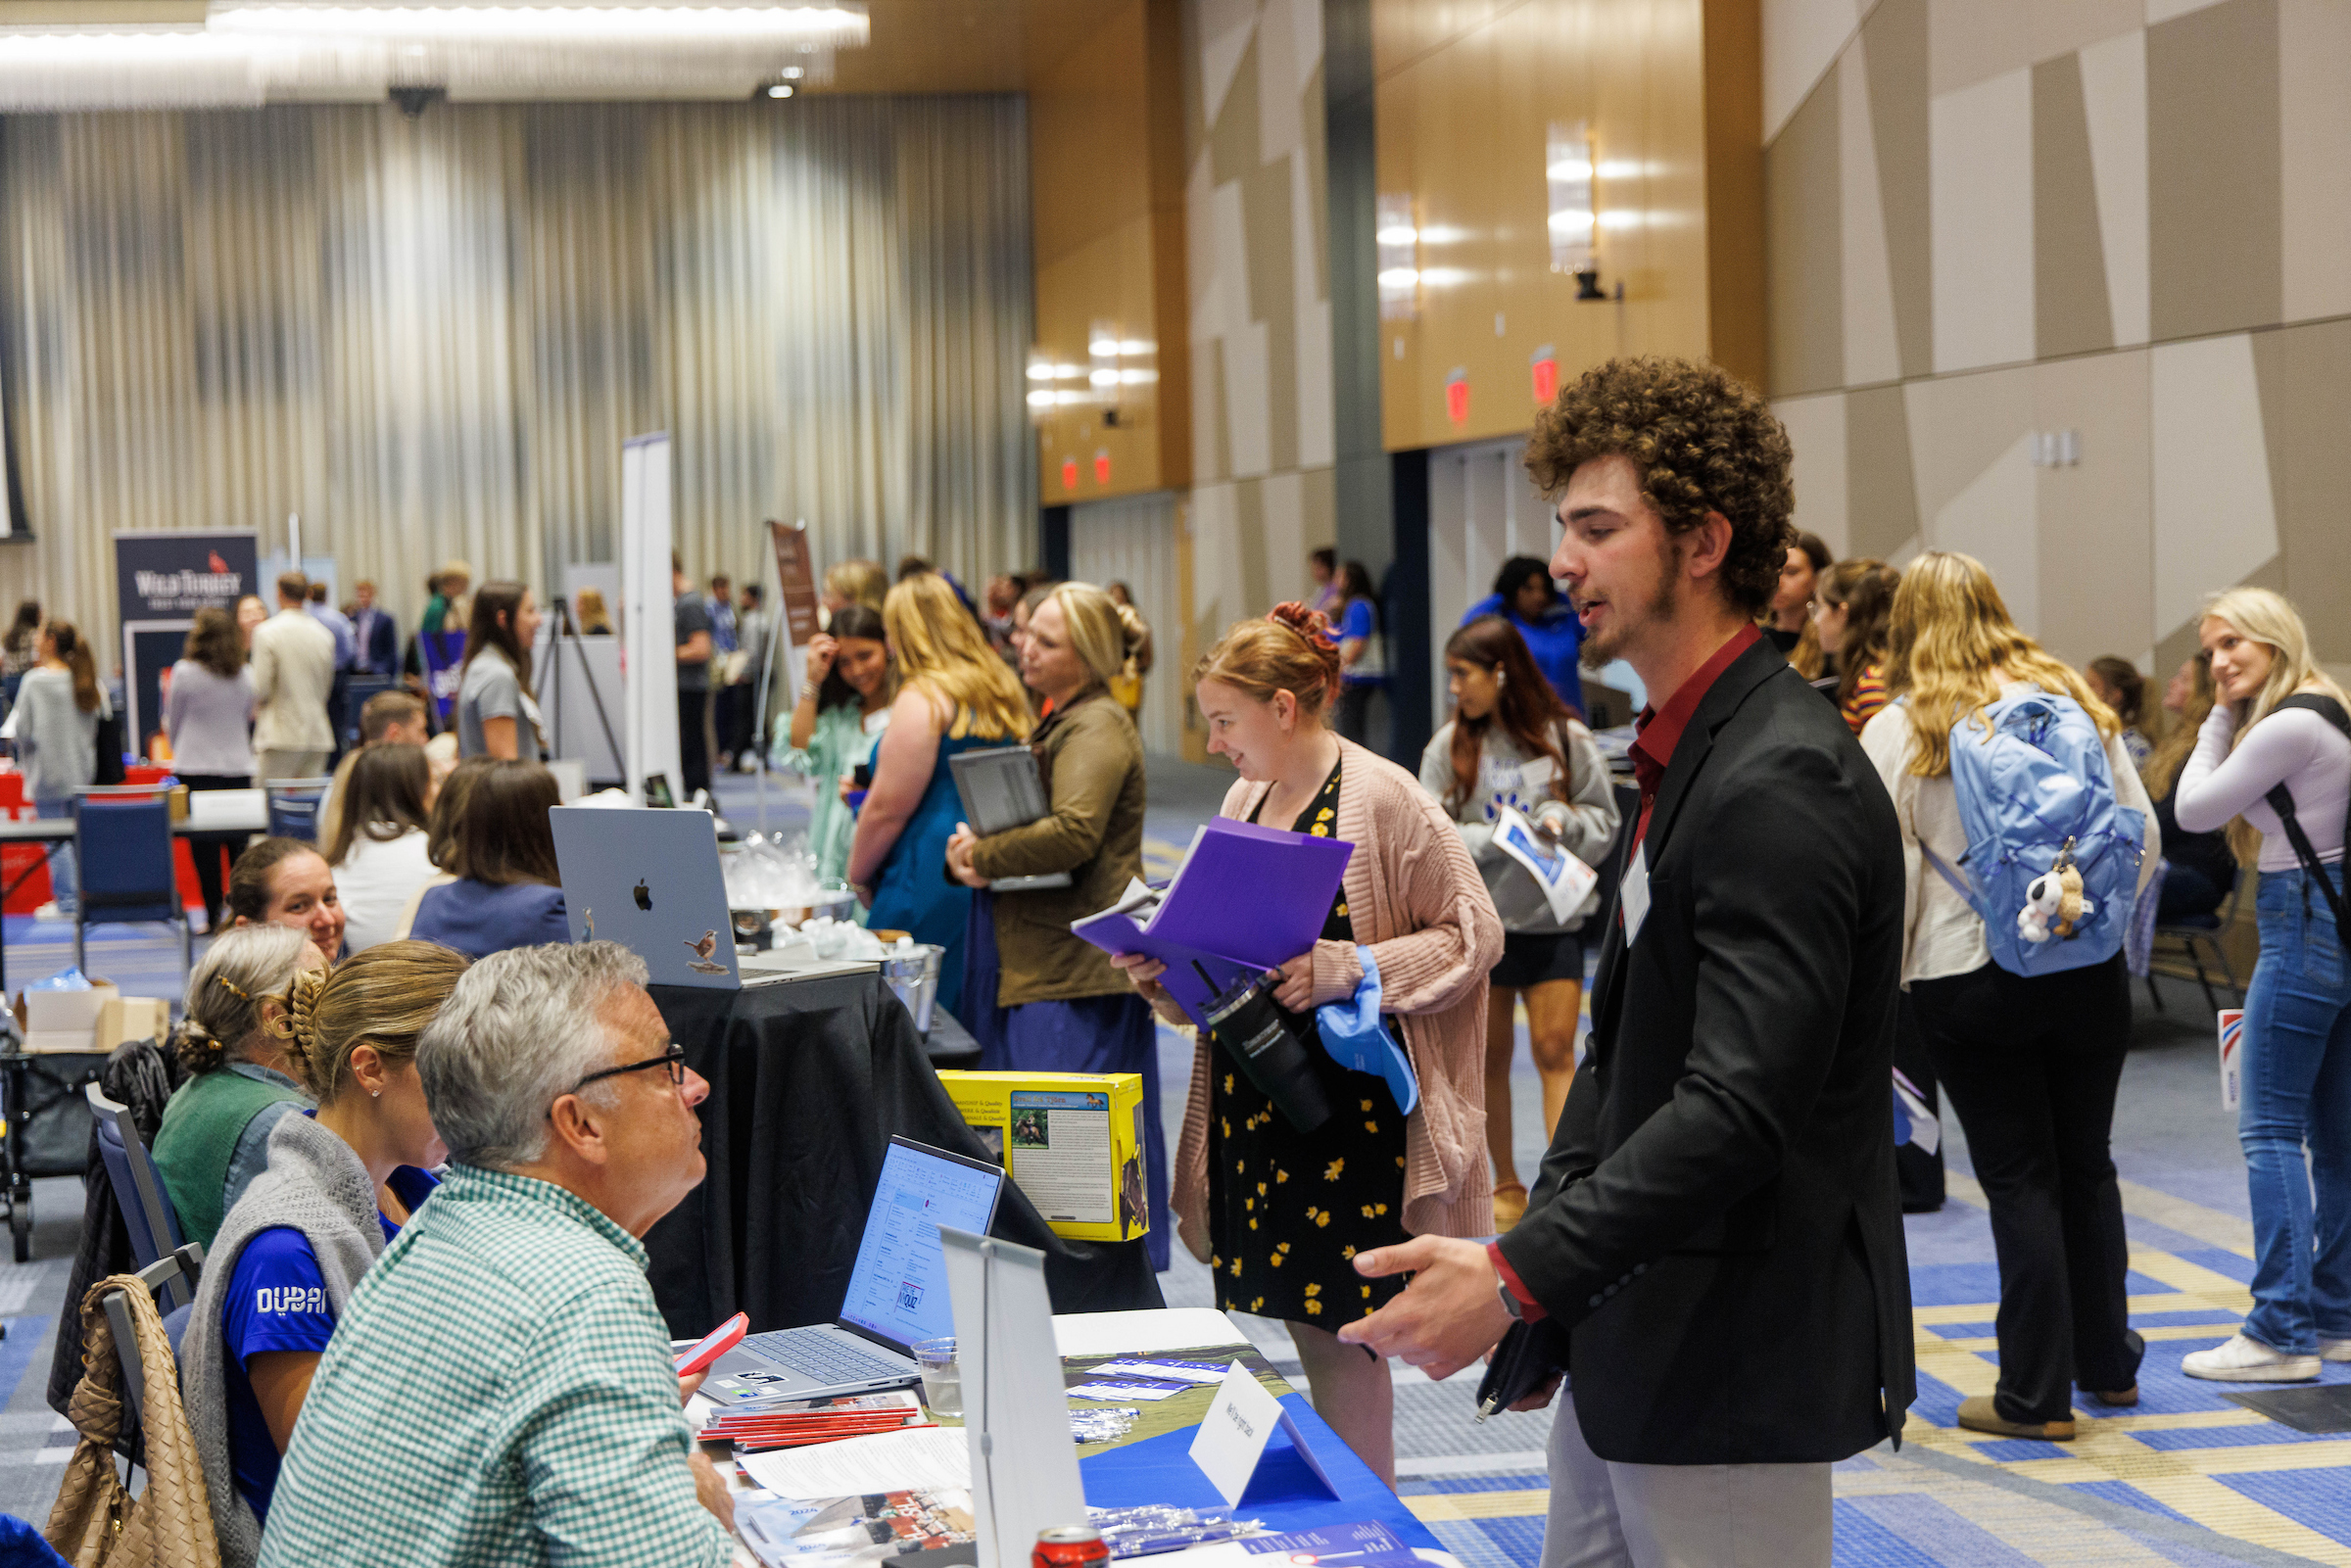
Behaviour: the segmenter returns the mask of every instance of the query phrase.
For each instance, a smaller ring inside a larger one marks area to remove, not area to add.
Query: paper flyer
[[[1598,873],[1563,848],[1543,837],[1515,808],[1505,805],[1496,824],[1491,841],[1532,876],[1545,894],[1556,920],[1563,924],[1572,918],[1597,884]]]

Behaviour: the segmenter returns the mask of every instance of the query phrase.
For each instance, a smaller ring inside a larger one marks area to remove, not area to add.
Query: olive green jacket
[[[979,839],[972,854],[975,871],[990,879],[1070,872],[1073,886],[997,894],[993,906],[1000,974],[998,1006],[1127,993],[1131,988],[1104,952],[1072,933],[1071,924],[1112,907],[1140,871],[1145,800],[1144,763],[1139,738],[1126,711],[1098,686],[1045,721],[1032,737],[1046,770],[1051,812],[1033,823]]]

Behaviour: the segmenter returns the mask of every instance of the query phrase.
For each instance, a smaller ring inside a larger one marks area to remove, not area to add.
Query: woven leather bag
[[[99,1279],[80,1303],[85,1369],[66,1412],[80,1435],[44,1535],[54,1548],[78,1568],[221,1568],[202,1467],[179,1396],[176,1366],[159,1310],[151,1294],[134,1274]],[[122,1290],[127,1299],[142,1375],[147,1486],[134,1500],[117,1472],[113,1449],[126,1418],[122,1371],[103,1299],[112,1290]]]

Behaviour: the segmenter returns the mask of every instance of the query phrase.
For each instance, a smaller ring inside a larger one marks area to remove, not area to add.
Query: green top
[[[360,1282],[318,1367],[276,1485],[260,1561],[263,1568],[362,1562],[374,1568],[456,1564],[477,1568],[594,1564],[624,1568],[718,1568],[732,1557],[732,1536],[697,1500],[688,1461],[694,1440],[681,1406],[667,1329],[646,1278],[647,1251],[615,1222],[568,1190],[529,1177],[457,1164]]]
[[[227,1209],[226,1188],[240,1144],[254,1119],[274,1105],[308,1103],[292,1080],[273,1072],[264,1077],[237,1070],[248,1064],[233,1064],[196,1075],[171,1094],[151,1152],[185,1240],[210,1249]],[[241,1173],[248,1182],[254,1170]]]
[[[815,799],[808,831],[809,848],[817,856],[820,879],[844,879],[855,828],[856,816],[840,797],[840,780],[848,776],[858,763],[870,760],[888,714],[886,707],[876,717],[884,722],[868,735],[859,703],[851,701],[820,709],[808,747],[801,749],[790,748],[788,733],[779,736],[773,765],[807,777],[815,786]]]
[[[437,593],[428,598],[419,626],[419,633],[429,635],[436,634],[443,630],[443,623],[446,617],[450,602],[447,596]]]

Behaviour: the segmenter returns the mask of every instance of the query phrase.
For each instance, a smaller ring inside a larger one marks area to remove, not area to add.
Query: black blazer
[[[1633,943],[1610,912],[1594,993],[1591,1050],[1575,1078],[1528,1212],[1500,1247],[1565,1345],[1575,1410],[1592,1452],[1607,1460],[1673,1464],[1837,1461],[1898,1432],[1916,1391],[1906,1259],[1894,1156],[1891,1077],[1903,915],[1903,865],[1895,806],[1841,717],[1763,641],[1735,659],[1699,705],[1662,778],[1645,843],[1651,902]]]
[[[359,650],[360,667],[367,672],[383,675],[397,675],[399,654],[398,630],[392,614],[379,608],[375,612],[367,637]]]

